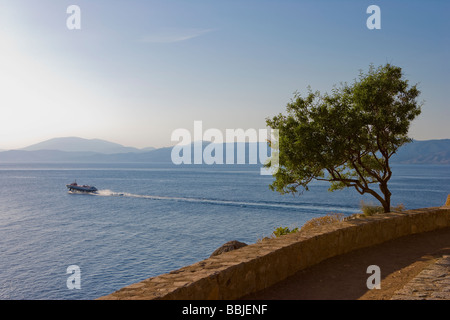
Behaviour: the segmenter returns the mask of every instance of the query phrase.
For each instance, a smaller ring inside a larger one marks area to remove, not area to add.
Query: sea
[[[269,189],[274,177],[261,175],[258,165],[193,165],[177,166],[166,163],[123,163],[117,164],[81,163],[0,163],[0,300],[91,300],[111,293],[130,284],[177,269],[209,257],[212,252],[226,242],[236,240],[251,244],[269,235],[278,227],[300,228],[307,220],[330,213],[352,214],[360,211],[360,200],[375,203],[370,196],[364,198],[352,189],[328,192],[329,183],[316,181],[311,183],[309,190],[297,195],[282,195]],[[450,165],[393,165],[393,176],[390,182],[393,205],[402,204],[408,209],[442,206],[450,192]],[[99,190],[97,194],[70,194],[65,185],[75,181],[79,184],[95,185]]]

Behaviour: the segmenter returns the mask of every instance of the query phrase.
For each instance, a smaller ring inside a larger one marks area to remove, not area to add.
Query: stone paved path
[[[293,276],[259,292],[243,297],[243,300],[361,300],[380,300],[401,299],[405,300],[422,299],[441,299],[450,300],[450,227],[425,233],[415,234],[399,238],[374,246],[357,250],[328,259],[314,266],[298,272]],[[368,265],[376,265],[381,268],[381,290],[369,290],[366,285],[368,276],[366,272]]]
[[[401,289],[396,292],[390,300],[450,300],[450,255],[444,255],[442,258],[438,259],[435,263],[431,264],[423,270],[414,278]]]

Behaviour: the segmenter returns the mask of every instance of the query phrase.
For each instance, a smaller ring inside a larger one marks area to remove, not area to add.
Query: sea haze
[[[44,141],[21,149],[4,151],[0,150],[0,162],[22,163],[37,162],[65,162],[72,163],[76,162],[91,163],[123,163],[127,162],[142,163],[150,163],[161,162],[172,163],[172,147],[166,147],[157,149],[150,147],[139,149],[131,147],[126,147],[116,143],[98,139],[86,139],[75,137],[67,137],[63,138],[56,138]],[[412,164],[450,164],[450,139],[442,139],[438,140],[413,141],[400,147],[390,160],[391,163]],[[237,146],[243,143],[234,143],[234,150],[236,160],[238,156],[245,163],[249,163],[248,158],[250,143],[244,143],[245,154],[241,154]],[[225,163],[225,157],[227,148],[226,144],[216,144],[216,147],[221,147],[223,152],[223,162]],[[194,151],[193,145],[191,143],[191,163],[193,163]],[[261,142],[256,145],[258,149],[266,145],[266,143]],[[203,148],[210,144],[210,142],[204,141]],[[261,158],[259,163],[264,163]],[[234,163],[240,163],[236,161]]]
[[[362,197],[355,191],[349,189],[331,193],[327,191],[328,183],[316,182],[301,196],[281,195],[268,189],[273,177],[259,175],[260,166],[242,165],[185,165],[124,163],[104,164],[40,164],[36,163],[6,164],[2,163],[0,170],[0,299],[94,299],[141,280],[167,272],[206,258],[219,246],[230,240],[238,240],[250,244],[269,234],[278,226],[299,227],[312,218],[332,212],[340,212],[347,215],[357,212]],[[390,183],[394,204],[402,203],[408,208],[442,206],[450,189],[450,165],[395,165],[393,178]],[[97,195],[69,194],[65,186],[76,179],[79,184],[92,184],[100,190]],[[81,268],[81,289],[68,290],[66,283],[69,276],[65,270],[73,264]]]

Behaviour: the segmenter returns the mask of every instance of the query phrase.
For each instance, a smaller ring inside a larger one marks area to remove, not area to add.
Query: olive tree
[[[358,78],[351,85],[344,83],[334,87],[331,93],[322,94],[309,88],[307,94],[303,96],[297,92],[287,106],[287,115],[282,114],[266,120],[268,126],[279,131],[279,169],[274,175],[274,182],[270,185],[271,189],[283,193],[300,193],[308,189],[308,184],[314,180],[330,181],[330,191],[350,187],[355,188],[361,195],[370,194],[380,202],[385,212],[389,212],[391,204],[391,193],[388,187],[388,183],[392,176],[390,159],[402,145],[411,141],[408,135],[410,124],[420,113],[422,103],[416,102],[420,93],[416,85],[410,86],[404,76],[400,67],[387,64],[376,68],[372,64],[367,73],[361,71]]]

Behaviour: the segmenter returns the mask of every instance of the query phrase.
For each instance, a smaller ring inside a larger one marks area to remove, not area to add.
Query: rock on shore
[[[222,253],[238,249],[248,245],[246,243],[240,242],[236,240],[231,241],[227,242],[213,252],[210,257],[216,256],[222,254]]]

